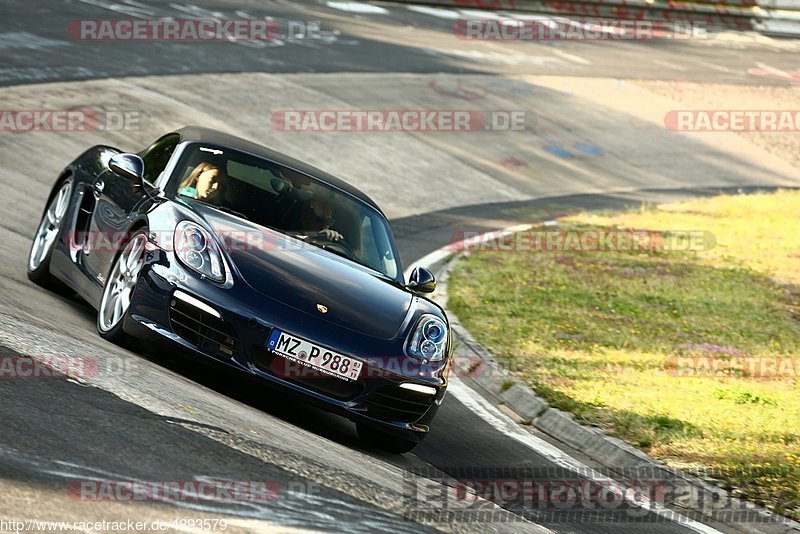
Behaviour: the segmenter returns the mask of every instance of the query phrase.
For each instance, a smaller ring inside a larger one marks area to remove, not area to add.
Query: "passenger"
[[[225,173],[217,166],[211,163],[203,162],[195,167],[191,173],[180,185],[178,193],[184,196],[197,199],[206,202],[213,202],[221,197],[222,191],[227,179]]]

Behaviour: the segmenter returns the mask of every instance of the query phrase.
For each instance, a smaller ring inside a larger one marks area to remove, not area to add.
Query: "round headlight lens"
[[[424,335],[427,340],[429,340],[435,344],[439,343],[445,335],[445,331],[441,324],[437,321],[430,321],[425,325],[424,330]]]
[[[190,251],[197,252],[201,252],[206,249],[207,243],[206,238],[201,232],[194,228],[189,228],[184,234],[185,244]]]
[[[197,269],[201,269],[204,263],[203,258],[201,254],[195,251],[189,251],[185,256],[185,260],[188,265],[192,268]]]
[[[436,344],[429,340],[426,340],[421,343],[420,348],[420,352],[424,358],[431,358],[437,354],[438,348]]]

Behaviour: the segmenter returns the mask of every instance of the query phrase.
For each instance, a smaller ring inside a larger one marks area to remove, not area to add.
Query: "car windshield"
[[[388,224],[381,214],[368,205],[337,189],[309,176],[266,159],[223,147],[192,144],[185,150],[166,188],[166,193],[171,196],[199,201],[258,224],[298,238],[356,262],[393,279],[398,279],[399,269]]]

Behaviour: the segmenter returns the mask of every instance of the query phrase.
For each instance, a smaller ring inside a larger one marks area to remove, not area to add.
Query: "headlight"
[[[426,314],[420,318],[408,344],[408,353],[413,356],[428,360],[439,360],[443,358],[446,350],[448,339],[448,334],[447,327],[443,320],[434,315]]]
[[[183,264],[200,274],[216,282],[223,282],[225,277],[221,254],[215,242],[205,229],[195,223],[188,221],[182,221],[176,227],[174,238],[174,244],[176,255]]]

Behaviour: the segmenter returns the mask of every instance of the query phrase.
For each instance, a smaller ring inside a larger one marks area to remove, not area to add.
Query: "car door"
[[[89,275],[101,286],[105,284],[105,279],[118,252],[124,244],[129,229],[136,217],[137,211],[148,198],[147,194],[136,182],[107,170],[99,175],[92,187],[96,202],[90,225],[91,246],[84,249],[84,263]],[[140,154],[144,162],[144,179],[147,187],[151,188],[166,167],[180,140],[179,134],[171,134],[161,138]]]

